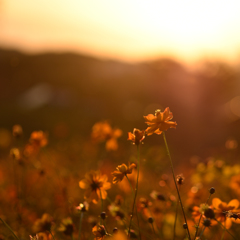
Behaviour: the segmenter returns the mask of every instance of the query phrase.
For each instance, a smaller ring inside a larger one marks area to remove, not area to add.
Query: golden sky
[[[54,51],[69,51],[80,52],[102,57],[131,61],[155,58],[161,56],[172,56],[182,60],[193,61],[202,58],[210,58],[217,57],[227,60],[239,60],[240,54],[240,0],[234,0],[223,1],[219,0],[148,0],[34,0],[0,0],[0,47],[12,47],[29,52]]]

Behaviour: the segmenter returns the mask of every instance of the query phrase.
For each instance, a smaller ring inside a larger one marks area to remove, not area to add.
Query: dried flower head
[[[97,225],[93,227],[92,230],[92,231],[95,236],[95,240],[100,240],[104,239],[106,235],[106,231],[104,226],[102,225]]]
[[[179,186],[183,184],[185,179],[182,174],[178,175],[177,174],[176,179],[177,183]]]
[[[113,179],[113,183],[116,184],[118,182],[122,181],[125,175],[126,176],[127,174],[131,174],[134,167],[135,169],[136,165],[137,164],[132,163],[132,164],[129,163],[127,168],[126,164],[122,164],[117,167],[115,171],[111,173],[114,178]]]
[[[162,131],[165,131],[169,129],[170,128],[176,128],[177,124],[176,122],[168,121],[170,120],[174,117],[173,116],[168,107],[164,110],[164,112],[159,111],[161,110],[156,110],[155,113],[155,115],[151,114],[149,114],[146,116],[144,116],[144,118],[146,122],[149,127],[145,131],[147,135],[151,135],[154,133],[158,134],[158,135],[162,133]]]
[[[135,128],[134,127],[133,132],[134,133],[128,132],[128,139],[126,140],[129,140],[133,142],[133,144],[137,145],[137,146],[144,140],[145,136],[145,132],[144,130],[140,131],[140,130]]]
[[[85,179],[81,180],[79,183],[80,188],[85,189],[86,189],[84,198],[85,197],[89,202],[91,201],[95,203],[101,198],[104,199],[106,199],[107,195],[106,189],[107,190],[111,188],[111,183],[107,182],[108,179],[106,175],[102,175],[97,171],[93,171],[93,170],[85,174]]]

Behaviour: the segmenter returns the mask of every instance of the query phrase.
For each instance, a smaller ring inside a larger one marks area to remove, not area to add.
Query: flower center
[[[93,181],[91,185],[92,190],[95,191],[101,187],[102,186],[101,182],[97,182]]]

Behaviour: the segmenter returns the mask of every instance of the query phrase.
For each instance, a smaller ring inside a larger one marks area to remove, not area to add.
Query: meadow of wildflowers
[[[127,133],[116,127],[112,127],[108,121],[96,122],[89,133],[89,138],[84,140],[80,139],[66,142],[59,141],[54,145],[49,146],[50,137],[48,133],[41,131],[33,131],[27,140],[24,136],[24,129],[19,125],[13,125],[10,150],[1,154],[0,171],[1,198],[0,219],[0,239],[35,240],[65,239],[92,240],[110,239],[117,240],[138,239],[142,240],[149,239],[180,239],[198,240],[211,239],[239,239],[240,229],[240,190],[240,164],[236,163],[232,165],[224,161],[224,157],[210,156],[203,161],[196,159],[191,159],[191,164],[177,163],[171,156],[171,144],[167,140],[168,132],[182,127],[173,120],[173,115],[168,106],[162,111],[158,109],[152,114],[142,117],[147,127],[140,130],[135,126]],[[156,134],[158,138],[157,145],[153,148],[147,144],[147,140]],[[125,138],[129,143],[128,148],[120,144],[119,138]],[[228,143],[230,149],[234,144]]]

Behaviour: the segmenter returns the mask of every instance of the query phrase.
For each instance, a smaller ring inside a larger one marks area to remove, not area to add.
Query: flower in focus
[[[59,228],[57,229],[62,232],[66,235],[68,236],[72,236],[74,230],[74,226],[71,218],[65,218],[67,219],[63,219]]]
[[[95,203],[101,198],[104,199],[106,199],[107,195],[106,189],[107,190],[111,188],[111,183],[107,182],[108,179],[106,175],[102,175],[97,171],[93,171],[93,170],[85,174],[85,179],[81,180],[79,183],[80,188],[85,189],[86,189],[84,198],[88,200],[89,201],[91,201]]]
[[[161,110],[156,110],[155,113],[155,115],[151,114],[149,114],[146,116],[144,116],[144,120],[145,119],[148,126],[149,126],[145,131],[147,135],[151,135],[154,133],[158,134],[158,135],[162,133],[162,131],[165,131],[169,129],[170,128],[176,128],[177,124],[176,122],[168,121],[170,120],[174,117],[173,116],[168,107],[164,110],[164,112],[159,111]]]
[[[231,200],[228,204],[226,202],[222,202],[219,198],[215,198],[212,200],[212,204],[214,209],[215,215],[217,220],[221,222],[224,222],[224,226],[228,229],[230,228],[232,224],[233,218],[229,217],[228,216],[228,212],[231,211],[232,213],[236,212],[239,206],[239,201],[236,199]],[[240,219],[237,219],[233,221],[240,224]]]
[[[41,219],[37,219],[34,224],[33,227],[33,232],[37,233],[40,232],[50,231],[51,229],[52,224],[53,220],[53,219],[48,213],[44,213],[46,214],[43,214]]]
[[[106,231],[104,226],[102,225],[97,225],[93,227],[92,230],[92,231],[95,236],[95,240],[100,240],[104,239],[106,235]]]
[[[128,139],[126,140],[129,140],[133,142],[133,144],[137,145],[137,146],[144,140],[145,136],[145,132],[144,130],[140,131],[140,130],[135,128],[134,127],[133,132],[134,133],[128,132]]]
[[[115,171],[110,174],[112,174],[114,178],[113,179],[113,183],[116,184],[118,182],[123,180],[124,176],[128,175],[126,174],[131,174],[134,167],[135,169],[136,165],[137,164],[132,163],[131,165],[130,162],[127,168],[126,164],[122,164],[117,167]]]
[[[98,142],[102,142],[106,141],[106,150],[110,151],[113,150],[117,150],[118,148],[117,138],[118,138],[122,135],[122,131],[119,129],[112,129],[112,128],[108,122],[104,121],[103,122],[99,122],[95,124],[92,128],[92,132],[91,136],[94,141]]]

